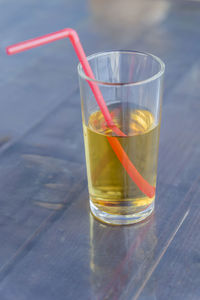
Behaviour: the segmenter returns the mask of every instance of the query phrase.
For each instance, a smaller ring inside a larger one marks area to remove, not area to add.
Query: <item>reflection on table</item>
[[[157,244],[156,229],[155,219],[153,215],[147,220],[140,224],[132,226],[120,227],[107,226],[99,222],[90,214],[90,257],[91,279],[91,290],[92,292],[91,299],[119,299],[119,297],[126,294],[126,287],[128,283],[134,286],[134,296],[137,296],[147,277],[148,270],[154,259],[154,250]],[[151,290],[148,290],[148,294],[147,296],[149,300],[154,300],[156,299],[154,286],[151,286]]]

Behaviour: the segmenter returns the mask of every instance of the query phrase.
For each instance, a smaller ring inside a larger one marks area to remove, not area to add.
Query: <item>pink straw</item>
[[[75,30],[70,28],[68,28],[49,34],[36,38],[19,43],[8,47],[6,49],[7,54],[10,55],[14,54],[46,44],[58,40],[69,37],[70,40],[74,48],[80,62],[86,75],[94,80],[95,80],[94,76],[82,46],[80,42],[78,34]],[[118,158],[129,175],[141,191],[147,196],[151,198],[155,195],[155,187],[151,186],[139,173],[128,157],[126,153],[123,149],[121,145],[116,138],[112,137],[108,137],[108,140],[113,150],[116,154]],[[108,126],[119,136],[126,136],[114,123],[98,86],[94,81],[88,81],[89,84],[97,102],[102,113]]]

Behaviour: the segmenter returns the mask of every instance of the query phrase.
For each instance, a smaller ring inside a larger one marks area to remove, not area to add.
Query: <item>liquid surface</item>
[[[89,119],[88,126],[83,123],[86,154],[86,158],[90,199],[95,206],[102,211],[112,214],[128,215],[140,212],[150,205],[154,200],[154,198],[150,198],[142,193],[129,176],[109,144],[107,137],[114,136],[118,140],[131,161],[140,173],[152,186],[156,185],[157,162],[159,135],[159,124],[155,124],[154,116],[148,110],[134,110],[129,107],[127,109],[117,104],[108,107],[114,122],[127,136],[120,137],[115,135],[111,128],[108,127],[102,114],[100,111],[94,112]]]

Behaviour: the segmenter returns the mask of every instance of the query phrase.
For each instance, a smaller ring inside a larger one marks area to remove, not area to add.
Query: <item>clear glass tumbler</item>
[[[93,72],[95,80],[86,76],[80,64],[78,66],[82,113],[83,128],[85,148],[90,204],[91,211],[96,218],[106,223],[117,225],[135,223],[141,221],[151,214],[154,208],[158,153],[161,113],[162,97],[162,86],[165,64],[157,57],[153,55],[134,51],[113,51],[94,54],[87,58]],[[112,120],[122,134],[118,135],[106,121],[99,107],[89,84],[91,82],[98,86],[111,115]]]

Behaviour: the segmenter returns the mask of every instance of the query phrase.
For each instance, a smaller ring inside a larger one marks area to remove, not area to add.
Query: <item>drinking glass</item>
[[[82,116],[88,183],[91,213],[98,219],[106,223],[115,225],[136,223],[144,219],[152,213],[154,209],[158,154],[161,114],[163,77],[165,67],[163,62],[157,57],[153,55],[145,53],[133,51],[112,51],[93,54],[87,58],[95,78],[87,77],[79,63],[78,69],[80,88]],[[119,128],[123,135],[118,135],[114,129],[107,123],[99,107],[89,84],[91,82],[98,86],[115,125]],[[142,180],[139,185],[137,179],[130,175],[130,168],[131,164],[142,178]],[[116,143],[120,148],[121,152],[117,154],[115,147]],[[148,193],[145,186],[149,186],[152,192]]]

